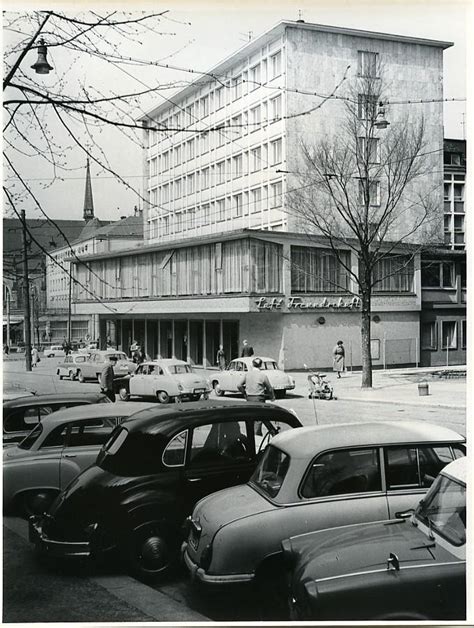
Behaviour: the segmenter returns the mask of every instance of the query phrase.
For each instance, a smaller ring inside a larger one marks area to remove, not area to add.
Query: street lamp
[[[47,48],[45,44],[44,39],[41,38],[39,41],[38,52],[38,58],[35,64],[30,67],[34,69],[37,74],[48,74],[54,68],[47,62]]]
[[[385,115],[385,108],[382,101],[380,101],[378,107],[378,109],[374,125],[377,129],[386,129],[390,123],[386,120]]]

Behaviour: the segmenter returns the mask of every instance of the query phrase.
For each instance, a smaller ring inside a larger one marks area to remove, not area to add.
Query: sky
[[[163,32],[176,34],[158,35],[151,33],[133,51],[128,49],[128,43],[119,42],[121,54],[153,60],[165,60],[174,66],[206,71],[243,46],[251,37],[255,37],[270,29],[281,20],[296,20],[301,18],[308,22],[421,37],[453,42],[454,46],[444,52],[444,98],[466,98],[466,49],[468,14],[472,5],[458,1],[444,2],[436,0],[429,2],[382,0],[377,2],[300,0],[296,2],[279,0],[268,2],[242,0],[233,4],[222,1],[207,2],[174,0],[167,4],[134,4],[132,7],[155,12],[168,8],[167,20],[163,22]],[[51,218],[82,219],[85,177],[85,156],[75,151],[65,155],[68,171],[63,173],[64,181],[55,181],[50,185],[51,169],[33,157],[21,161],[21,170]],[[70,86],[78,79],[104,91],[112,89],[138,90],[160,81],[193,80],[197,75],[150,66],[122,71],[120,76],[93,64],[83,65],[80,61],[62,56],[61,48],[51,50],[48,60],[58,71],[66,67]],[[95,216],[112,221],[131,213],[140,200],[134,193],[92,164],[91,169]],[[141,185],[142,155],[138,143],[129,141],[123,134],[104,129],[100,141],[113,167],[132,187]],[[445,137],[462,139],[466,131],[463,124],[466,102],[445,102],[444,107]],[[137,112],[149,110],[164,101],[161,97],[143,97]],[[24,206],[29,217],[42,217],[31,201]],[[132,9],[123,4],[101,3],[100,8]],[[32,51],[25,60],[25,69],[36,60],[36,54]],[[97,4],[83,2],[83,8],[97,8]],[[52,123],[50,127],[53,133],[60,130]],[[55,79],[49,74],[45,84]],[[67,11],[68,4],[60,7]]]

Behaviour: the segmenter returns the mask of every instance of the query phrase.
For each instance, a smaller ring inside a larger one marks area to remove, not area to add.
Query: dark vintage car
[[[212,492],[247,481],[256,466],[259,452],[279,431],[302,426],[296,416],[283,408],[270,404],[248,403],[227,403],[214,400],[169,406],[155,406],[134,415],[115,430],[100,452],[95,464],[78,476],[55,501],[44,517],[30,518],[30,538],[40,551],[61,557],[96,556],[110,549],[117,548],[133,574],[143,579],[152,579],[165,573],[179,555],[183,523],[197,501]],[[264,438],[255,434],[261,427],[265,434]]]
[[[31,431],[44,417],[58,410],[76,406],[100,403],[110,403],[109,397],[101,393],[69,393],[36,395],[26,394],[3,402],[3,445],[18,443],[24,439]]]
[[[349,526],[316,532],[287,539],[282,544],[285,562],[292,574],[289,598],[291,619],[301,621],[395,621],[404,620],[415,621],[466,620],[466,484],[468,465],[468,458],[458,458],[443,469],[415,511],[400,513],[399,518],[382,522]]]

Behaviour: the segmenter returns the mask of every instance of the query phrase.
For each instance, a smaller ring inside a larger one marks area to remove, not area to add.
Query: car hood
[[[447,562],[457,560],[451,553],[430,539],[408,520],[391,520],[389,521],[345,526],[294,537],[282,543],[288,556],[291,549],[291,560],[295,561],[295,576],[301,581],[332,578],[349,574],[368,572],[386,568],[391,554],[397,557],[401,568],[411,565],[419,565],[420,561],[433,563],[435,561]]]
[[[198,557],[207,544],[211,542],[216,532],[223,527],[233,522],[274,509],[275,507],[248,484],[223,489],[208,496],[199,501],[194,510],[192,516],[193,521],[201,526],[201,535],[197,553],[190,547],[189,552]]]

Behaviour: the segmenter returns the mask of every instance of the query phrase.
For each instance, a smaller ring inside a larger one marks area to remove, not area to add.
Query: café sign
[[[360,308],[361,304],[360,298],[356,296],[348,299],[341,298],[334,300],[324,297],[317,301],[310,301],[297,296],[292,296],[287,299],[275,297],[269,298],[265,297],[261,297],[255,302],[257,306],[257,311],[281,311],[285,310],[296,311],[308,311],[333,309],[340,310],[354,310]]]

